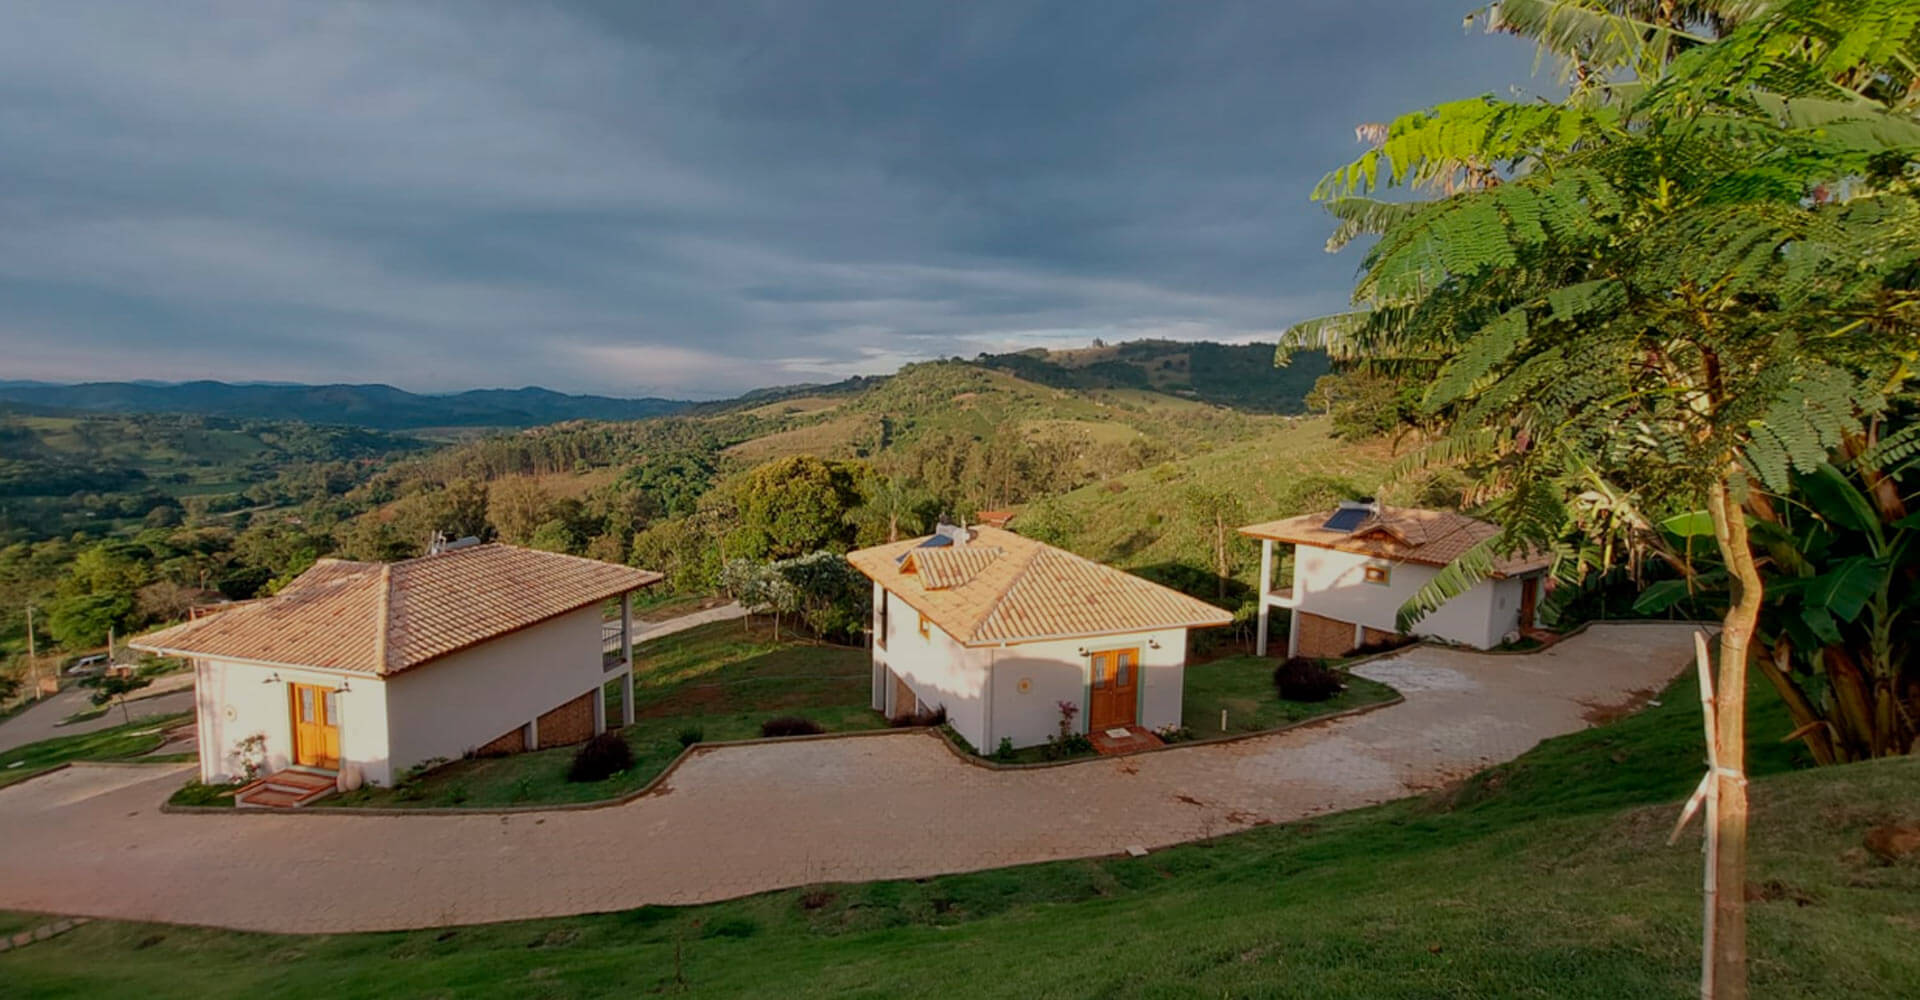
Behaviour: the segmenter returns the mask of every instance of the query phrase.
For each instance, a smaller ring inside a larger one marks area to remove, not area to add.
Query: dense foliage
[[[1703,567],[1653,525],[1698,510],[1726,577],[1714,719],[1718,883],[1736,887],[1715,900],[1710,981],[1728,996],[1744,996],[1744,692],[1751,649],[1777,572],[1757,527],[1825,465],[1872,453],[1891,399],[1907,389],[1920,348],[1920,6],[1901,0],[1738,0],[1689,4],[1627,0],[1507,0],[1486,11],[1494,27],[1530,36],[1567,65],[1571,94],[1555,103],[1480,97],[1439,105],[1366,130],[1376,147],[1325,180],[1319,191],[1342,222],[1329,246],[1374,233],[1354,296],[1361,311],[1300,327],[1293,338],[1428,382],[1422,407],[1450,430],[1425,456],[1475,461],[1507,532],[1462,556],[1402,609],[1403,626],[1488,574],[1497,555],[1518,547],[1597,538],[1602,561],[1621,551],[1646,551],[1695,582]],[[1890,661],[1876,657],[1867,685],[1880,715],[1920,712],[1920,690],[1901,690]],[[1834,594],[1896,573],[1892,560],[1873,556],[1798,582]],[[1407,185],[1439,193],[1426,201],[1384,201],[1365,196],[1380,185]],[[1591,547],[1566,545],[1561,566],[1581,570]],[[1830,699],[1846,699],[1846,685],[1824,655]],[[1820,739],[1816,723],[1797,734]]]

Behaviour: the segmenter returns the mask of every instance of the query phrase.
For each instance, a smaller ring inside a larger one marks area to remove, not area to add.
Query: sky
[[[422,392],[536,384],[565,391],[702,399],[768,386],[889,372],[914,359],[1139,338],[1270,340],[1293,322],[1344,308],[1360,254],[1323,252],[1330,220],[1308,197],[1320,176],[1360,154],[1353,127],[1458,97],[1548,91],[1526,42],[1461,28],[1473,0],[813,2],[809,0],[565,3],[12,0],[0,38],[0,379],[383,382]]]

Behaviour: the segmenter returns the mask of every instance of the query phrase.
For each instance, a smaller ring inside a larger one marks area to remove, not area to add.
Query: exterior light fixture
[[[276,671],[267,678],[262,681],[263,684],[273,684],[282,683],[282,680],[280,676]]]

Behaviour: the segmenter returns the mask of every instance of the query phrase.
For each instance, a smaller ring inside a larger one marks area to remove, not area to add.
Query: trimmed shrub
[[[824,732],[823,727],[809,719],[796,716],[782,716],[766,720],[761,727],[762,737],[782,737],[818,734]]]
[[[625,740],[616,732],[607,732],[595,736],[581,746],[575,755],[567,774],[567,779],[572,782],[591,782],[604,780],[631,767],[632,763],[631,749]]]
[[[1340,692],[1344,687],[1339,675],[1316,660],[1295,655],[1289,658],[1275,668],[1273,679],[1280,698],[1287,701],[1306,702],[1318,702],[1328,700]]]
[[[679,743],[684,749],[702,741],[704,737],[703,729],[696,727],[688,727],[682,729],[678,735]]]

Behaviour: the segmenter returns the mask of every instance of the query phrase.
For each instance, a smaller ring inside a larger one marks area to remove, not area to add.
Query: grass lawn
[[[681,732],[697,731],[704,742],[759,738],[761,723],[777,715],[803,715],[832,733],[885,727],[886,720],[870,709],[870,659],[863,649],[792,640],[772,642],[767,625],[757,624],[749,634],[738,621],[714,623],[640,645],[635,670],[635,724],[621,731],[634,752],[634,767],[602,782],[572,783],[564,777],[576,748],[565,747],[501,757],[457,761],[437,769],[398,789],[368,788],[325,800],[325,805],[385,807],[489,807],[595,801],[643,788],[682,752]],[[619,699],[609,698],[609,719],[619,719]]]
[[[1639,716],[1546,743],[1519,760],[1441,793],[1129,858],[1055,863],[935,878],[789,890],[718,904],[416,932],[333,936],[281,936],[102,921],[0,958],[0,981],[32,997],[389,997],[586,997],[668,992],[705,996],[1230,997],[1686,997],[1696,992],[1700,858],[1696,827],[1678,847],[1664,845],[1676,808],[1702,772],[1697,703],[1688,677]],[[1920,861],[1880,865],[1859,848],[1865,830],[1894,818],[1920,822],[1920,759],[1787,773],[1798,751],[1775,742],[1787,727],[1776,700],[1756,686],[1751,729],[1755,780],[1750,943],[1756,997],[1909,997],[1920,978]]]
[[[129,724],[89,733],[58,737],[22,746],[0,754],[0,788],[70,761],[98,761],[123,760],[142,756],[160,747],[164,741],[162,730],[191,719],[191,712],[141,719]]]
[[[1346,688],[1331,699],[1317,703],[1280,700],[1271,676],[1279,661],[1268,657],[1238,656],[1186,667],[1182,723],[1197,739],[1263,731],[1323,715],[1390,700],[1397,695],[1391,687],[1362,677],[1343,674]],[[1221,729],[1222,710],[1226,712],[1227,726]]]
[[[61,721],[61,725],[70,725],[80,722],[88,721],[105,715],[108,710],[115,706],[111,705],[92,706],[70,714]]]

